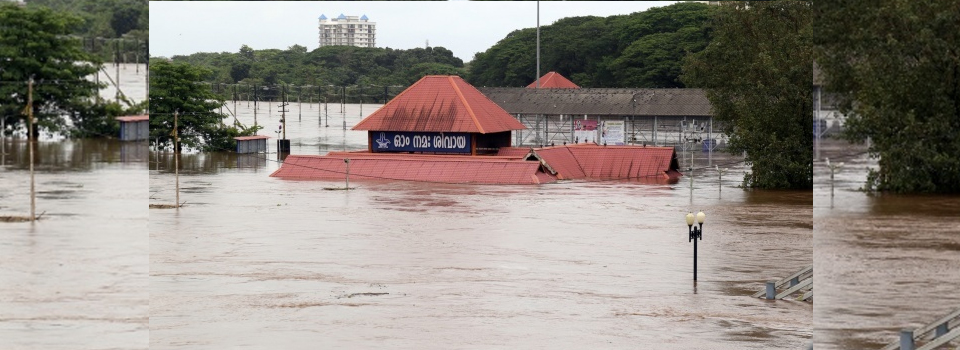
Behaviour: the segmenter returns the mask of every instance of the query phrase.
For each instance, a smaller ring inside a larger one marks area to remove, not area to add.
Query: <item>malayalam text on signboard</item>
[[[456,153],[471,153],[471,135],[467,133],[433,132],[403,132],[375,131],[370,133],[373,139],[372,148],[373,152],[433,152]]]

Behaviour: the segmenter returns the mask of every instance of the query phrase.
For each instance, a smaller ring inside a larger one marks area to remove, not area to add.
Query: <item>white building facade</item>
[[[368,17],[364,15],[360,17],[354,16],[346,16],[342,14],[334,18],[328,18],[322,14],[319,18],[319,47],[340,45],[342,46],[375,47],[376,29],[376,22],[370,22]]]

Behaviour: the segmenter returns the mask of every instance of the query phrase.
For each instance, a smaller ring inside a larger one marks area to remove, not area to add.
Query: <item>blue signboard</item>
[[[373,152],[432,152],[455,153],[471,153],[471,135],[468,133],[446,132],[401,132],[379,131],[371,131],[372,147]]]

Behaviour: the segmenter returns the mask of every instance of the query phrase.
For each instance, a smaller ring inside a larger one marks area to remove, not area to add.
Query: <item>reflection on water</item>
[[[268,160],[276,162],[276,159],[262,153],[258,154],[241,154],[221,152],[208,152],[206,153],[182,153],[178,161],[181,174],[193,173],[216,174],[224,170],[243,169],[248,169],[256,172],[267,167]],[[150,151],[151,169],[158,172],[173,174],[174,166],[174,153],[161,151],[162,152]]]
[[[815,267],[817,274],[816,345],[818,349],[876,349],[898,339],[900,329],[922,326],[960,307],[960,268],[960,196],[942,196],[868,195],[859,191],[865,180],[868,167],[877,168],[877,162],[864,155],[848,155],[852,147],[841,142],[830,142],[824,145],[824,156],[831,157],[831,162],[844,161],[845,165],[836,175],[834,198],[830,198],[829,169],[822,164],[815,164]]]
[[[114,140],[68,140],[59,142],[39,142],[35,150],[36,164],[37,214],[44,213],[41,221],[34,223],[0,223],[0,349],[134,349],[147,347],[149,306],[148,281],[147,190],[146,143],[124,143]],[[29,158],[25,141],[7,138],[0,142],[0,215],[27,215],[29,211]]]
[[[54,142],[37,142],[34,147],[34,169],[38,171],[48,171],[52,172],[89,171],[108,163],[122,162],[139,163],[142,167],[147,159],[148,147],[146,142],[123,142],[113,139],[80,139]],[[29,170],[29,149],[26,139],[20,138],[2,138],[0,142],[0,164],[8,169],[23,170]]]
[[[749,297],[768,279],[786,276],[811,262],[811,192],[745,192],[735,188],[746,169],[735,165],[724,181],[722,197],[715,172],[707,171],[695,179],[693,197],[686,178],[674,185],[627,182],[567,182],[538,186],[487,186],[361,181],[353,191],[325,191],[342,183],[284,180],[267,177],[278,166],[275,153],[268,153],[265,168],[244,169],[231,166],[236,154],[183,155],[186,171],[179,176],[186,208],[151,211],[151,301],[150,346],[154,349],[260,347],[287,348],[453,347],[568,348],[635,348],[640,344],[660,344],[664,348],[709,348],[764,349],[798,348],[812,338],[812,305],[806,302],[761,300]],[[304,118],[303,124],[288,124],[294,154],[322,154],[328,151],[365,147],[365,133],[330,129]],[[160,156],[159,170],[152,165],[150,187],[154,203],[172,203],[174,183],[169,157]],[[692,281],[692,250],[683,216],[696,209],[707,212],[703,241],[699,242],[698,283]],[[357,106],[347,106],[349,126],[360,119]],[[252,120],[241,107],[241,122]]]

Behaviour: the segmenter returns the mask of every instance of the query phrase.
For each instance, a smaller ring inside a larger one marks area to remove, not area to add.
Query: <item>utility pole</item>
[[[174,116],[174,128],[173,132],[174,140],[174,151],[175,165],[176,187],[176,199],[175,206],[178,212],[180,206],[179,195],[179,167],[178,160],[180,152],[179,148],[178,129],[178,111],[175,111]]]
[[[115,60],[116,74],[116,88],[115,99],[117,104],[120,104],[120,89],[119,85],[120,81],[120,40],[118,39],[115,46],[116,48],[116,56]]]
[[[135,48],[136,46],[135,55],[135,62],[136,74],[139,74],[139,68],[140,48],[139,39],[135,39]]]
[[[145,77],[145,83],[146,87],[145,88],[147,101],[149,101],[149,79],[150,75],[149,68],[148,64],[146,64]],[[149,103],[147,103],[148,107],[147,110],[147,114],[149,114]]]
[[[254,124],[255,128],[258,124],[257,123],[257,100],[258,88],[256,84],[255,83],[253,88],[254,116]]]
[[[539,13],[539,0],[537,2],[537,51],[536,55],[537,63],[536,73],[537,85],[537,89],[540,89],[540,36]]]
[[[283,139],[286,140],[285,132],[286,130],[286,121],[285,114],[286,110],[285,108],[288,104],[287,105],[286,92],[286,86],[284,86],[282,92],[281,90],[282,96],[282,100],[280,108],[281,116],[281,122],[283,126]]]
[[[35,211],[35,188],[34,165],[34,135],[33,128],[34,130],[33,113],[33,101],[32,97],[33,93],[33,78],[31,77],[28,81],[28,101],[27,110],[29,127],[28,128],[29,159],[30,179],[30,194],[31,198],[30,221],[32,222],[36,220]]]

